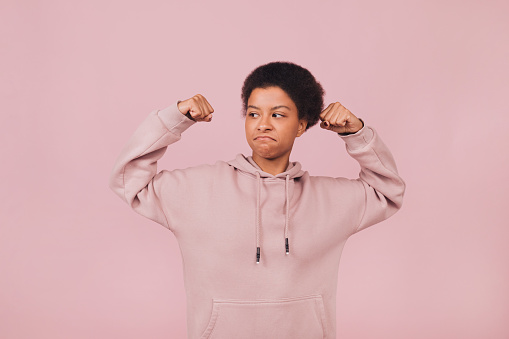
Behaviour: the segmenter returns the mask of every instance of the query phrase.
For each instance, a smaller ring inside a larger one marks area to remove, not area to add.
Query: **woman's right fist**
[[[197,94],[191,98],[183,101],[180,101],[177,106],[180,112],[185,115],[192,120],[199,122],[201,121],[210,122],[212,118],[212,114],[214,110],[205,97],[200,94]]]

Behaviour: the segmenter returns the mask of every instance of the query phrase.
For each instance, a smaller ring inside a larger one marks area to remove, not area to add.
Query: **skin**
[[[257,88],[253,90],[248,100],[245,124],[246,139],[252,150],[253,159],[263,171],[275,175],[284,172],[288,166],[291,152],[295,139],[303,134],[306,129],[307,121],[298,118],[298,111],[294,102],[281,88],[273,86],[266,88]],[[363,126],[362,122],[339,102],[330,103],[320,114],[320,128],[334,132],[347,135],[358,132]],[[178,103],[179,111],[191,119],[198,122],[211,122],[214,109],[203,95],[199,94]]]
[[[257,88],[253,90],[248,100],[247,111],[245,122],[245,133],[247,141],[252,150],[252,158],[263,171],[274,175],[284,172],[288,166],[290,154],[296,137],[302,136],[308,123],[304,120],[299,120],[297,107],[288,95],[280,87],[269,87],[267,88]]]

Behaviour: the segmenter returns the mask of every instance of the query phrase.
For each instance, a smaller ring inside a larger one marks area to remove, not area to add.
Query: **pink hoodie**
[[[349,236],[394,214],[401,207],[405,184],[397,173],[396,165],[390,152],[373,129],[366,125],[356,134],[340,137],[345,141],[348,153],[360,163],[361,171],[358,180],[313,176],[302,170],[299,162],[291,162],[286,171],[275,176],[262,171],[251,158],[239,154],[231,161],[180,169],[157,171],[157,162],[165,153],[167,146],[179,140],[182,132],[195,123],[179,112],[176,103],[164,109],[152,111],[127,142],[116,162],[110,177],[110,187],[138,213],[164,226],[173,232],[177,239],[181,250],[187,298],[188,338],[335,338],[336,328],[335,316],[338,269],[341,252]]]

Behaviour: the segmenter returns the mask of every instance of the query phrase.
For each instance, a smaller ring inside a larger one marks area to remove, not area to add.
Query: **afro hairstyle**
[[[266,88],[276,86],[282,89],[290,97],[297,107],[299,119],[304,119],[307,123],[306,130],[313,126],[318,122],[320,114],[323,110],[324,103],[323,99],[325,92],[321,85],[310,72],[309,70],[291,62],[271,62],[258,67],[251,72],[246,78],[243,85],[241,95],[243,106],[242,114],[245,117],[247,113],[247,106],[248,100],[253,90],[257,88]]]

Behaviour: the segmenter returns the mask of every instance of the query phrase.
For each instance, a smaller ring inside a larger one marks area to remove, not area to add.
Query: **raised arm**
[[[169,224],[161,205],[160,198],[164,171],[157,173],[157,162],[163,155],[169,145],[179,140],[183,132],[197,121],[210,121],[213,109],[203,96],[198,95],[187,100],[176,103],[164,109],[152,111],[141,124],[132,135],[116,160],[109,178],[109,186],[119,197],[125,201],[138,213],[168,228]]]
[[[365,196],[362,216],[355,231],[358,231],[388,218],[401,208],[405,189],[405,183],[399,175],[394,159],[390,151],[372,127],[365,126],[361,120],[339,103],[335,103],[328,106],[322,113],[320,117],[322,121],[320,127],[338,133],[345,142],[347,151],[360,165],[361,169],[357,183],[363,188]]]

